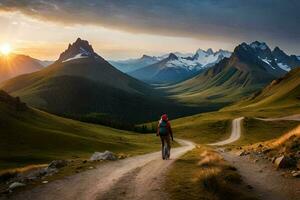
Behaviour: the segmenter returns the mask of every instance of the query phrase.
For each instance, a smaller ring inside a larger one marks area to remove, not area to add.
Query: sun
[[[11,53],[12,49],[10,44],[6,43],[2,44],[0,47],[0,51],[3,55],[7,55]]]

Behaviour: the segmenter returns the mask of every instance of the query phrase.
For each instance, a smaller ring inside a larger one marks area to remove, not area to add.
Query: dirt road
[[[250,158],[250,156],[244,156],[242,157],[232,152],[228,152],[220,151],[225,160],[229,162],[237,168],[242,176],[245,182],[253,187],[253,191],[258,195],[260,199],[267,200],[300,200],[300,180],[292,177],[288,178],[283,177],[282,171],[277,171],[272,167],[268,161],[264,160],[255,161],[255,160]],[[267,119],[255,118],[260,120],[267,121],[292,120],[300,121],[300,115],[295,115],[279,118],[273,118]],[[232,138],[234,134],[237,139],[237,135],[241,136],[241,127],[236,128],[235,125],[241,126],[241,122],[234,119],[231,137]],[[220,145],[229,144],[229,139],[224,141],[210,145]],[[238,134],[234,133],[238,131]]]
[[[232,129],[230,137],[228,139],[218,142],[210,144],[208,145],[215,146],[220,146],[232,143],[238,140],[241,136],[241,123],[244,118],[245,117],[239,117],[241,118],[237,118],[232,121]]]
[[[177,140],[182,146],[171,150],[171,160],[161,160],[161,152],[157,152],[129,158],[122,160],[111,162],[98,166],[98,168],[80,173],[60,180],[54,181],[44,185],[41,185],[31,190],[16,194],[8,199],[36,200],[74,200],[115,199],[121,199],[124,197],[130,197],[130,199],[166,199],[167,195],[160,189],[161,183],[164,181],[163,176],[166,169],[179,157],[188,151],[194,148],[194,143],[180,139]],[[117,196],[115,192],[110,192],[116,188],[121,186],[122,190],[118,190],[118,192],[123,192]]]

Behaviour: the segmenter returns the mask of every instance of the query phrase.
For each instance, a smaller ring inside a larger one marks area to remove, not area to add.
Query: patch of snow
[[[286,71],[290,71],[291,70],[290,66],[287,65],[282,63],[277,63],[278,66],[282,69]]]
[[[227,58],[231,56],[231,52],[220,50],[218,52],[212,53],[211,54],[212,50],[209,50],[205,51],[201,49],[199,49],[193,57],[193,59],[192,60],[190,55],[190,57],[179,57],[175,60],[171,60],[166,63],[166,67],[177,68],[177,69],[182,68],[191,71],[197,71],[211,66],[217,63],[224,58],[227,57]]]
[[[80,53],[78,54],[73,57],[67,59],[61,62],[67,62],[73,60],[85,58],[88,58],[88,56],[84,54]]]
[[[271,63],[273,61],[266,58],[262,59],[264,58],[259,57],[262,61],[269,65],[272,69],[274,69],[276,68],[272,66]]]

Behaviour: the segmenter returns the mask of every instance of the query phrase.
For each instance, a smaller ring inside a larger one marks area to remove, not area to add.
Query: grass
[[[175,162],[172,166],[167,175],[165,186],[165,190],[170,194],[171,199],[187,199],[191,200],[196,199],[203,199],[207,200],[224,199],[232,200],[237,199],[241,200],[246,199],[248,200],[257,198],[251,196],[251,192],[246,187],[243,183],[241,177],[237,172],[236,168],[229,165],[221,158],[219,154],[208,148],[198,146],[197,148],[187,153]]]
[[[22,167],[27,165],[48,163],[56,159],[82,158],[83,159],[89,158],[93,152],[98,151],[110,150],[115,153],[124,153],[132,155],[142,154],[160,149],[160,141],[153,134],[139,134],[132,132],[119,130],[98,125],[89,124],[59,117],[34,109],[30,109],[26,111],[15,111],[0,102],[0,170]]]
[[[253,144],[258,142],[262,142],[276,138],[283,135],[285,133],[286,133],[294,128],[298,125],[299,125],[299,122],[295,121],[263,121],[251,118],[245,118],[243,124],[243,133],[240,140],[232,144],[235,145],[246,145]]]

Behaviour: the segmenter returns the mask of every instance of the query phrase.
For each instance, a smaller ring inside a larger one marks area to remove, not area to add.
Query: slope
[[[56,116],[28,107],[17,98],[13,98],[3,91],[0,91],[0,129],[2,130],[0,133],[0,169],[23,166],[28,164],[41,163],[46,163],[56,159],[65,159],[77,156],[84,158],[89,157],[93,152],[98,151],[110,150],[116,153],[123,152],[137,154],[151,151],[158,147],[158,141],[150,135],[142,135],[110,128],[104,126],[88,124]]]
[[[300,110],[300,68],[295,68],[283,77],[273,81],[267,86],[263,89],[250,97],[250,98],[237,104],[227,109],[251,109],[255,108],[274,109],[293,109]]]
[[[32,58],[28,56],[16,54],[12,54],[10,55],[0,55],[0,82],[4,81],[10,78],[17,76],[21,74],[29,73],[40,70],[44,67],[43,66],[39,60]]]

